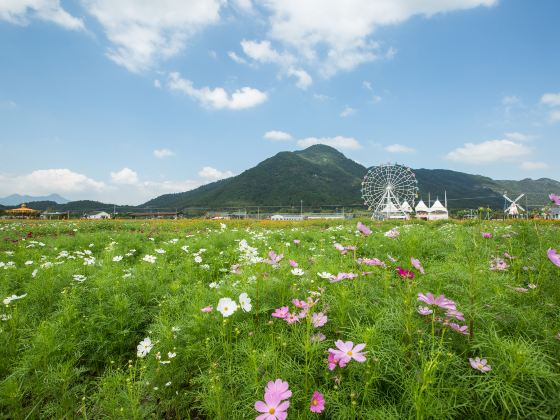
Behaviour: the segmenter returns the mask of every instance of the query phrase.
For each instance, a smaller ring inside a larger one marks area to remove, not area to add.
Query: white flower
[[[220,223],[220,227],[223,231],[224,230],[227,228],[227,225],[223,223]]]
[[[153,264],[156,260],[156,256],[149,255],[145,255],[143,258],[143,261]]]
[[[251,299],[249,298],[247,293],[241,293],[239,297],[239,302],[241,307],[243,311],[248,312],[252,309]]]
[[[171,358],[169,359],[176,357],[176,353],[172,352],[168,352],[168,358]]]
[[[5,321],[7,321],[11,319],[12,318],[11,315],[7,314],[3,314],[1,315],[0,316],[0,320]]]
[[[202,257],[201,257],[198,255],[197,254],[194,258],[194,261],[197,263],[201,263],[202,261]]]
[[[155,241],[155,239],[151,237],[149,237],[148,240],[153,241]]]
[[[152,343],[150,338],[146,337],[145,339],[140,342],[137,346],[137,356],[142,358],[146,356],[151,350],[153,347],[153,343]]]
[[[93,265],[94,265],[96,261],[95,257],[92,257],[88,258],[84,258],[84,265],[88,266]]]
[[[178,332],[182,329],[180,327],[174,326],[173,326],[171,330],[173,331],[171,332]]]
[[[3,304],[8,305],[13,301],[21,299],[27,296],[27,293],[24,294],[19,296],[18,296],[14,294],[14,295],[8,297],[3,300]]]
[[[35,278],[38,272],[38,269],[34,269],[31,275],[32,275],[33,278]]]
[[[30,260],[28,261],[27,261],[23,264],[28,265],[32,265],[34,262]]]
[[[114,257],[113,257],[112,261],[115,262],[120,262],[123,258],[123,256],[119,255]]]
[[[228,317],[234,313],[238,308],[237,303],[230,298],[221,298],[218,303],[217,309],[221,314],[222,312],[223,317]]]
[[[166,383],[165,386],[167,387],[171,385],[173,383],[170,381]]]
[[[189,246],[187,245],[185,245],[181,247],[182,250],[187,253],[189,252]]]
[[[302,276],[304,275],[304,271],[300,268],[293,268],[291,271],[292,274],[296,276]]]
[[[209,285],[209,287],[215,289],[213,288],[217,288],[219,287],[219,283],[215,282],[211,282]]]
[[[155,252],[159,254],[164,254],[167,252],[163,249],[155,249]]]
[[[73,274],[73,279],[76,281],[81,282],[85,281],[87,278],[83,275],[79,274],[75,274],[74,276]]]
[[[332,274],[328,272],[321,272],[316,274],[318,275],[318,276],[324,279],[330,279],[332,276]]]

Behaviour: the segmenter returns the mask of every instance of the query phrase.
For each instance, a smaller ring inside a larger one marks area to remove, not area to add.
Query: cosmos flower
[[[113,262],[120,262],[123,258],[123,256],[119,255],[118,256],[114,256],[112,259]]]
[[[289,262],[290,266],[294,268],[298,267],[298,263],[294,260],[291,260],[290,258]]]
[[[291,271],[292,274],[296,276],[303,276],[305,273],[302,269],[298,268],[293,268]]]
[[[21,299],[27,296],[27,293],[24,294],[19,296],[18,296],[14,294],[4,299],[3,302],[4,305],[8,305],[13,301]]]
[[[317,328],[324,326],[327,322],[328,321],[328,317],[324,314],[321,312],[317,313],[313,313],[312,316],[312,322],[314,327]]]
[[[268,254],[269,259],[262,261],[265,263],[274,266],[278,266],[279,262],[283,259],[283,254],[277,255],[274,251],[270,251]]]
[[[487,360],[485,359],[481,359],[478,357],[474,358],[476,359],[469,358],[469,361],[472,368],[480,371],[485,373],[491,370],[491,366],[487,364]]]
[[[289,307],[287,306],[283,306],[285,307],[278,308],[272,313],[272,317],[280,318],[281,319],[285,319],[289,313]]]
[[[465,321],[463,313],[456,310],[450,309],[449,309],[446,314],[446,316],[450,318],[454,318],[460,321]]]
[[[318,276],[324,279],[328,279],[332,277],[332,274],[328,272],[321,272],[317,273]]]
[[[155,252],[159,254],[164,254],[167,252],[163,249],[155,249]]]
[[[324,341],[326,338],[326,336],[324,334],[320,333],[316,333],[310,337],[310,341],[313,343],[316,343]]]
[[[152,343],[150,338],[146,337],[145,339],[140,342],[137,346],[137,356],[141,358],[145,357],[151,350],[153,347],[153,343]]]
[[[156,256],[149,255],[145,255],[143,258],[143,261],[153,264],[154,264],[156,260]]]
[[[365,236],[369,236],[372,232],[369,228],[360,222],[357,223],[357,228],[359,232],[363,234]]]
[[[550,200],[557,205],[559,205],[560,207],[560,196],[557,195],[553,193],[552,192],[549,196]]]
[[[246,293],[241,293],[239,297],[239,302],[241,307],[243,311],[248,312],[250,311],[252,307],[251,300],[248,296],[248,294]]]
[[[400,233],[397,228],[394,228],[390,230],[386,232],[385,232],[384,236],[391,239],[395,239],[399,237],[400,235]]]
[[[400,267],[396,267],[396,269],[398,273],[399,276],[403,278],[413,279],[414,278],[414,274],[412,271],[404,269],[403,268],[399,266]]]
[[[506,262],[506,261],[501,258],[498,257],[491,260],[490,265],[490,270],[493,271],[506,271],[509,267],[509,266]]]
[[[295,245],[299,245],[301,241],[298,239],[294,239],[293,242]]]
[[[208,306],[207,306],[201,309],[202,312],[207,313],[208,313],[213,311],[213,307],[214,306],[210,305]]]
[[[364,363],[366,359],[362,351],[366,345],[365,343],[357,344],[355,347],[352,341],[343,342],[342,340],[337,340],[335,343],[337,349],[328,348],[328,352],[333,354],[336,361],[342,361],[346,363],[353,359],[360,363]]]
[[[265,393],[272,393],[278,395],[281,400],[285,400],[290,398],[292,396],[292,392],[289,388],[288,382],[280,379],[276,379],[275,381],[269,381],[265,389]]]
[[[325,405],[325,400],[323,394],[319,393],[318,391],[314,391],[311,401],[310,406],[310,411],[316,413],[320,413],[324,411]]]
[[[418,293],[418,300],[423,302],[429,305],[441,307],[442,309],[451,310],[456,310],[456,303],[451,300],[446,298],[443,294],[438,296],[439,297],[434,297],[432,293],[428,292],[428,294]]]
[[[417,312],[422,315],[427,316],[425,315],[429,315],[433,313],[433,311],[427,307],[420,306],[417,308]]]
[[[262,414],[258,415],[255,420],[283,420],[287,418],[287,410],[289,407],[289,401],[282,401],[278,395],[273,393],[265,393],[264,397],[264,401],[257,401],[255,404],[255,410]]]
[[[556,249],[551,249],[553,248],[549,249],[548,248],[547,255],[548,257],[551,262],[558,267],[560,267],[560,254],[557,253]]]
[[[410,260],[413,267],[417,269],[421,274],[425,274],[424,268],[423,267],[419,260],[412,257],[411,256],[411,260]]]
[[[365,258],[364,259],[360,258],[357,261],[358,264],[361,264],[373,266],[378,266],[385,267],[386,265],[384,262],[376,258],[371,259]]]
[[[464,335],[468,335],[469,334],[468,327],[467,325],[462,326],[458,324],[454,323],[448,323],[449,327],[454,331]]]
[[[284,319],[289,325],[299,322],[300,319],[298,315],[294,313],[288,312],[288,313]]]
[[[228,317],[234,313],[238,308],[237,303],[230,298],[225,297],[227,298],[221,298],[218,303],[217,309],[221,314],[222,312],[223,317]]]
[[[488,232],[482,232],[481,235],[483,238],[488,239],[489,239],[493,237],[492,233]]]

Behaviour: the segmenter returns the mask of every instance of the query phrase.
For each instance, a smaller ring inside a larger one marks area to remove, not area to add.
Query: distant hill
[[[34,196],[15,194],[11,195],[0,199],[0,205],[7,206],[16,206],[22,203],[41,202],[45,201],[49,201],[54,202],[58,204],[65,204],[70,201],[66,199],[57,194],[51,194],[47,196]]]
[[[346,157],[334,148],[324,145],[314,145],[304,150],[292,152],[281,152],[236,176],[206,185],[187,192],[163,195],[147,202],[141,207],[168,208],[205,207],[216,208],[246,206],[279,206],[283,205],[299,206],[302,199],[305,206],[346,205],[362,205],[360,189],[362,179],[368,169]],[[450,209],[489,207],[497,209],[503,208],[504,202],[502,195],[506,190],[513,200],[521,191],[527,193],[528,203],[542,205],[548,203],[547,194],[553,191],[560,191],[560,182],[548,179],[513,181],[498,181],[487,177],[448,170],[415,169],[421,196],[427,202],[429,192],[432,200],[439,198],[442,202],[446,190]]]

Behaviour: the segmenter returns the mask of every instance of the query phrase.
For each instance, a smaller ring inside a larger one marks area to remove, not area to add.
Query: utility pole
[[[303,220],[303,200],[300,200],[300,215]]]

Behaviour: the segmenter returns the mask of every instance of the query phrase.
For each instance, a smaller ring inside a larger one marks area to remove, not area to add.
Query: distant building
[[[449,218],[448,211],[446,207],[442,205],[442,203],[438,200],[437,199],[429,210],[428,215],[428,220],[445,220]]]
[[[426,205],[423,200],[420,200],[416,206],[415,205],[416,218],[426,220],[428,220],[429,209]]]
[[[552,207],[549,214],[551,219],[558,220],[560,220],[560,206],[556,206],[558,207]]]
[[[302,215],[290,214],[276,214],[272,216],[271,216],[270,220],[282,221],[283,220],[299,221],[303,220],[303,216]]]
[[[178,214],[177,212],[161,211],[156,211],[152,212],[147,212],[129,213],[130,217],[134,218],[145,219],[167,219],[171,218],[172,219],[176,219],[178,218]]]
[[[111,215],[109,213],[102,211],[98,212],[96,212],[90,213],[85,215],[85,218],[93,220],[97,220],[110,219],[111,217]]]
[[[10,209],[5,211],[7,215],[11,217],[22,218],[33,218],[37,217],[40,213],[40,211],[29,208],[28,209],[27,205],[23,202],[19,208]]]

